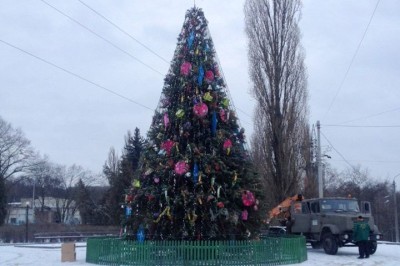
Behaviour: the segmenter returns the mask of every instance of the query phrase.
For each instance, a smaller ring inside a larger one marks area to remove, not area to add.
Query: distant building
[[[65,199],[49,197],[35,199],[34,204],[32,204],[32,199],[22,198],[20,202],[13,202],[8,204],[7,211],[6,224],[13,224],[17,225],[25,223],[27,219],[31,223],[55,223],[76,224],[80,224],[81,222],[79,211],[76,206],[75,201],[69,201]]]
[[[25,201],[9,203],[7,207],[7,216],[5,222],[7,224],[12,224],[16,225],[25,224],[26,222],[27,217],[30,224],[33,222],[33,214],[32,210],[28,208],[28,217],[27,214],[27,205],[32,207],[32,200],[28,200],[27,202],[25,198]]]

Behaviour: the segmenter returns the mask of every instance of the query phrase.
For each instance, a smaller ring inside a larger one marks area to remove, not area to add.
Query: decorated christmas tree
[[[244,131],[239,125],[235,111],[229,99],[227,89],[216,55],[205,17],[201,9],[195,7],[187,11],[182,29],[169,71],[166,77],[159,104],[155,113],[147,138],[147,145],[143,151],[139,167],[132,184],[125,196],[123,226],[125,234],[141,241],[145,239],[160,240],[170,239],[197,240],[248,239],[256,236],[261,214],[258,210],[260,197],[259,180],[251,168],[249,155],[246,149]]]

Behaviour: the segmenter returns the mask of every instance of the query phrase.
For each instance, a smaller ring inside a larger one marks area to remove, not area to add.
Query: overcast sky
[[[164,77],[168,70],[187,9],[193,7],[193,1],[185,0],[122,1],[100,0],[0,0],[0,115],[15,127],[20,128],[38,151],[49,156],[51,161],[65,165],[78,164],[96,173],[100,173],[111,146],[121,154],[126,133],[138,127],[145,136],[161,93]],[[321,121],[321,141],[323,152],[331,156],[329,163],[340,171],[348,167],[360,165],[374,177],[391,180],[400,172],[399,143],[400,85],[400,0],[304,0],[301,21],[302,44],[305,50],[309,92],[310,124]],[[204,11],[226,81],[242,125],[246,130],[248,140],[253,132],[252,128],[254,100],[249,92],[251,82],[248,75],[247,40],[244,30],[243,0],[197,0],[196,5]],[[103,16],[128,34],[122,32],[99,15]],[[88,6],[99,13],[94,13]]]

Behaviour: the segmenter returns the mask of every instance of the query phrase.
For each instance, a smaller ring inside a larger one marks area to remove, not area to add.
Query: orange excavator
[[[287,221],[290,220],[290,212],[291,206],[293,202],[301,202],[304,198],[301,194],[297,194],[291,197],[288,197],[271,210],[268,213],[267,224],[269,224],[274,221],[278,221],[282,225],[286,225]],[[294,208],[296,211],[296,208],[301,208],[301,204],[294,204]]]

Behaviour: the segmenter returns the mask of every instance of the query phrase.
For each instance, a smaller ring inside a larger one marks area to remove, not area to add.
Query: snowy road
[[[85,263],[86,247],[79,244],[76,249],[77,257],[77,262],[61,262],[61,254],[60,245],[39,246],[31,247],[21,247],[10,245],[0,245],[0,266],[29,266],[33,265],[42,266],[54,266],[61,265],[65,266],[86,265],[94,265]],[[321,265],[326,266],[369,265],[395,266],[400,265],[400,245],[379,244],[378,247],[377,252],[368,259],[357,259],[358,253],[357,248],[353,247],[340,248],[337,255],[327,255],[321,250],[314,250],[308,247],[308,260],[300,264],[294,264],[292,265],[307,266],[317,266]]]

